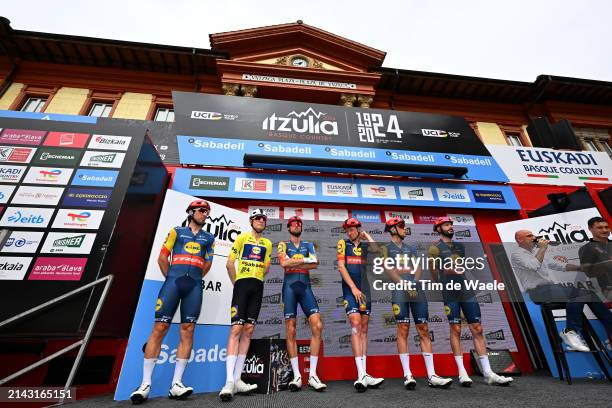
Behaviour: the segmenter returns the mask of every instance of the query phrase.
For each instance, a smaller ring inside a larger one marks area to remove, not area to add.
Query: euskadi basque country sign
[[[183,193],[204,197],[220,197],[256,199],[271,199],[293,201],[324,202],[390,205],[432,206],[466,208],[501,209],[519,210],[520,206],[510,186],[499,185],[402,182],[387,180],[357,179],[265,174],[250,172],[180,168],[176,170],[172,188]]]
[[[182,164],[243,166],[244,153],[272,156],[347,160],[365,162],[464,167],[468,168],[467,179],[502,182],[508,180],[463,117],[371,109],[349,108],[338,106],[181,92],[173,92],[180,160]]]
[[[564,151],[542,148],[533,148],[502,146],[488,146],[489,150],[513,184],[514,183],[562,185],[575,186],[581,186],[585,183],[612,183],[612,161],[606,153],[587,151],[580,152],[572,151]]]

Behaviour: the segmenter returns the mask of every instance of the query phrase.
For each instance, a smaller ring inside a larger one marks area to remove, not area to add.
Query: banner
[[[580,265],[578,251],[591,237],[587,224],[588,219],[600,215],[595,207],[581,210],[497,224],[497,229],[503,243],[507,258],[510,262],[513,252],[520,250],[515,241],[515,233],[520,230],[528,230],[537,236],[551,241],[560,245],[549,245],[543,260],[549,280],[559,284],[589,289],[601,294],[596,279],[587,277],[583,272],[571,272],[565,269],[567,265]],[[525,293],[525,283],[515,270],[516,266],[511,263],[513,272],[521,290],[530,318],[547,361],[550,371],[558,377],[555,361],[542,316],[540,307],[531,301]],[[600,371],[591,353],[565,353],[573,378],[584,378]],[[609,350],[611,345],[600,322],[596,320],[589,308],[585,306],[584,311],[591,324],[599,335],[602,342]],[[558,333],[565,328],[565,310],[561,309],[554,312]]]
[[[194,387],[195,392],[204,392],[217,391],[223,386],[225,377],[226,342],[229,331],[231,302],[233,287],[229,279],[225,265],[233,242],[239,233],[250,229],[247,214],[209,201],[211,208],[210,215],[203,229],[215,235],[215,252],[211,269],[203,280],[203,298],[201,310],[194,334],[194,342],[192,354],[184,379],[185,383]],[[116,401],[128,399],[131,392],[140,384],[142,377],[143,344],[147,341],[154,324],[154,318],[157,296],[165,280],[157,263],[159,252],[164,240],[171,228],[181,224],[186,218],[186,209],[189,203],[197,198],[168,189],[166,195],[141,291],[115,396]],[[172,321],[171,328],[162,345],[162,350],[154,371],[152,391],[151,396],[161,396],[166,394],[171,382],[179,339],[180,305]]]
[[[295,102],[180,92],[173,92],[176,121],[177,137],[181,164],[244,166],[243,157],[245,153],[274,156],[348,160],[377,163],[396,163],[469,168],[465,179],[506,182],[506,177],[463,117],[421,113],[357,108]]]
[[[341,203],[416,206],[497,209],[517,210],[521,208],[510,186],[499,185],[402,182],[387,180],[358,179],[300,176],[289,176],[281,174],[266,174],[236,171],[178,168],[175,173],[173,189],[192,195],[214,197],[241,198],[315,202],[330,202]]]
[[[556,150],[543,148],[522,147],[489,145],[487,147],[495,160],[501,167],[512,183],[539,184],[574,186],[582,186],[586,183],[612,183],[612,161],[607,153],[586,151],[581,152]]]

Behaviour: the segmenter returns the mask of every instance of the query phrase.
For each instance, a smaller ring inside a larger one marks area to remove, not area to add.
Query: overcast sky
[[[282,1],[194,0],[104,0],[96,2],[80,0],[32,1],[1,0],[0,14],[9,19],[14,29],[204,48],[210,48],[208,34],[292,22],[302,19],[305,23],[387,52],[383,66],[405,69],[533,82],[539,74],[544,74],[612,81],[612,1],[600,0],[512,0],[502,1],[448,0],[392,1],[286,0]]]

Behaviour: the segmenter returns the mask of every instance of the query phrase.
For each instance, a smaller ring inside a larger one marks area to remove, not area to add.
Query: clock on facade
[[[299,56],[291,59],[291,65],[297,67],[308,67],[309,63],[308,59],[304,57]]]

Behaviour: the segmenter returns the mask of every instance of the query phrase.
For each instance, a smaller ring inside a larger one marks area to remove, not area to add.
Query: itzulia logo
[[[547,240],[563,244],[580,243],[588,241],[588,234],[582,227],[565,223],[561,224],[555,221],[549,228],[541,228],[538,233],[538,236]]]
[[[75,221],[82,222],[86,221],[91,215],[91,213],[87,211],[83,211],[85,212],[75,213],[67,213],[67,216],[71,218],[71,221]]]
[[[204,229],[208,232],[214,235],[216,239],[233,243],[241,231],[239,230],[237,225],[230,220],[225,217],[225,215],[221,215],[220,217],[215,218],[209,217],[206,222]]]
[[[22,215],[21,211],[16,211],[15,213],[7,218],[9,222],[25,224],[42,224],[45,220],[43,216],[39,215],[29,214],[31,215]]]
[[[309,107],[306,111],[298,113],[293,111],[285,117],[277,116],[275,112],[270,116],[265,118],[262,123],[262,129],[271,131],[296,133],[323,134],[331,136],[336,136],[339,134],[338,129],[338,124],[335,117],[326,117],[326,113],[318,112]]]
[[[264,365],[260,358],[258,356],[254,355],[245,360],[245,364],[244,367],[243,372],[249,374],[263,374],[264,370]]]

